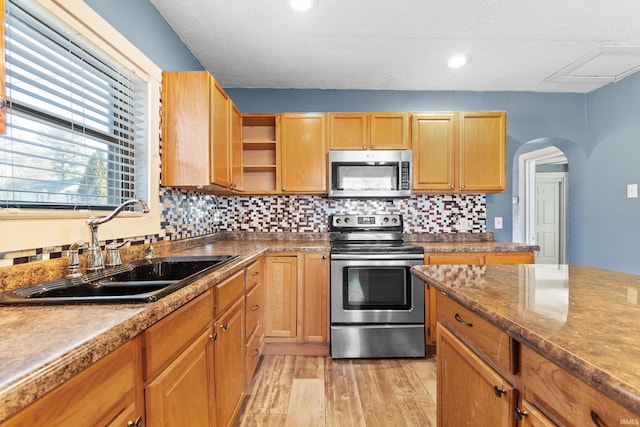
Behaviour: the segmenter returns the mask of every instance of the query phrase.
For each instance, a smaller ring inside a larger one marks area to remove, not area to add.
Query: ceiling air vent
[[[557,81],[583,83],[587,82],[604,84],[618,81],[640,70],[640,46],[616,45],[601,45],[555,73],[546,78],[547,81]]]

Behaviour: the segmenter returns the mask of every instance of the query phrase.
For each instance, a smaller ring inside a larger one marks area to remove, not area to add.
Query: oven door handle
[[[401,261],[406,260],[424,260],[424,254],[331,254],[330,256],[331,260],[397,260]]]

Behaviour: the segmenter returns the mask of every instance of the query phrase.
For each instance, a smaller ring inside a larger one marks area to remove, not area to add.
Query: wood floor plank
[[[349,360],[325,358],[325,383],[326,405],[326,416],[327,426],[334,427],[365,427],[366,425],[360,397],[357,385],[357,381],[353,369],[352,362]]]
[[[432,356],[431,358],[411,360],[406,363],[403,368],[408,371],[410,376],[414,376],[419,379],[429,395],[432,401],[436,403],[437,392],[436,371],[436,360]]]
[[[287,413],[286,424],[287,427],[321,427],[325,426],[325,387],[323,378],[317,379],[293,379],[289,404]]]
[[[295,362],[294,375],[294,379],[302,379],[306,378],[313,379],[324,379],[325,363],[324,364],[325,357],[311,356],[297,356]]]
[[[402,411],[393,393],[394,387],[389,381],[384,371],[389,365],[385,359],[369,360],[371,359],[363,359],[361,360],[354,360],[353,365],[365,420],[366,426],[372,427],[402,426],[406,425]]]

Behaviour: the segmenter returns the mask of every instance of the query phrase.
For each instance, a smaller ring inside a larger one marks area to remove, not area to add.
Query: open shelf
[[[277,127],[277,115],[243,115],[243,171],[244,189],[247,191],[275,191],[277,188],[277,152],[278,148]]]

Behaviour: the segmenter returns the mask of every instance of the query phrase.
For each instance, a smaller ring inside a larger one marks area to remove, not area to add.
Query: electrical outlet
[[[638,184],[628,184],[627,187],[627,198],[638,198]]]
[[[501,217],[495,217],[494,220],[494,228],[497,229],[502,229],[503,227],[503,218]]]

